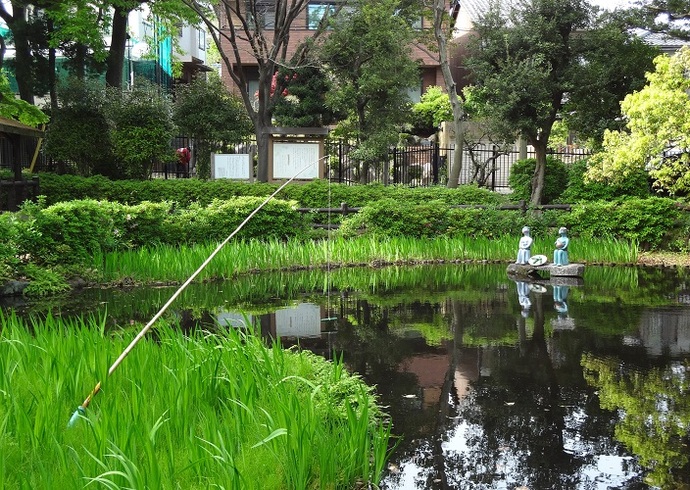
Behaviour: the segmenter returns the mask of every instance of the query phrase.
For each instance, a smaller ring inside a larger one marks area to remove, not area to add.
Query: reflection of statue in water
[[[516,264],[528,264],[531,256],[531,248],[533,241],[532,237],[530,235],[530,231],[529,227],[525,226],[522,230],[523,235],[519,242],[519,249],[517,257]]]
[[[568,252],[569,239],[567,236],[567,230],[565,227],[561,227],[558,232],[559,236],[556,241],[553,261],[555,265],[569,265]]]
[[[529,311],[531,307],[531,302],[529,297],[530,289],[529,284],[525,282],[520,281],[516,281],[517,290],[518,294],[518,299],[522,309],[521,315],[525,317],[529,316]]]
[[[559,313],[559,316],[565,316],[568,312],[567,299],[569,291],[569,286],[553,286],[553,294],[554,306],[555,310]]]

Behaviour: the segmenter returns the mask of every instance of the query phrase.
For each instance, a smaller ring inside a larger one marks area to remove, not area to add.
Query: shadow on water
[[[286,347],[299,346],[328,357],[340,355],[350,370],[357,372],[377,388],[381,403],[387,406],[400,442],[381,487],[387,489],[616,489],[677,488],[690,484],[688,459],[690,327],[690,283],[683,274],[655,269],[615,268],[589,268],[582,286],[535,285],[508,280],[504,266],[462,266],[447,266],[335,270],[327,275],[320,271],[249,276],[225,283],[191,285],[173,306],[168,317],[185,329],[214,328],[217,322],[235,326],[251,321],[269,341],[279,339]],[[22,300],[0,306],[28,315],[84,315],[107,310],[111,329],[145,323],[170,296],[174,288],[141,288],[135,289],[86,290],[77,295],[35,303]]]

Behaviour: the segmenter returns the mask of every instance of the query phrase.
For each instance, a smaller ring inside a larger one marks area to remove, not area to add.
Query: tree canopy
[[[477,36],[467,63],[476,81],[472,93],[479,116],[493,121],[494,133],[503,135],[508,142],[522,135],[535,149],[537,163],[532,181],[531,205],[541,205],[549,137],[556,120],[569,117],[586,132],[605,127],[618,116],[617,103],[644,75],[644,69],[653,57],[629,34],[620,34],[620,24],[604,24],[597,11],[585,0],[527,0],[510,9],[510,15],[506,17],[496,5],[475,25]]]
[[[358,142],[354,157],[362,163],[360,176],[364,179],[369,165],[387,153],[388,146],[396,143],[401,125],[406,119],[408,102],[407,89],[419,84],[419,74],[417,62],[411,58],[411,45],[414,34],[411,18],[405,15],[404,4],[397,0],[384,0],[376,3],[363,1],[357,2],[352,10],[342,12],[335,20],[331,31],[321,47],[320,58],[332,76],[334,89],[329,93],[328,102],[335,111],[347,114],[347,119],[339,129],[350,139]]]
[[[619,182],[640,169],[648,169],[656,188],[674,195],[687,195],[690,190],[690,121],[687,116],[690,111],[690,80],[686,77],[690,67],[690,48],[685,47],[672,57],[664,55],[657,57],[654,62],[656,70],[647,76],[648,84],[641,90],[626,96],[621,106],[625,122],[625,129],[618,131],[607,131],[604,137],[603,152],[592,156],[588,173],[589,179]]]

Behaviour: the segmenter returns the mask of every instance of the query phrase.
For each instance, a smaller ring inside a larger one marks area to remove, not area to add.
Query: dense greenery
[[[51,124],[46,137],[46,153],[57,161],[61,168],[86,176],[98,174],[118,179],[148,179],[154,164],[158,162],[173,161],[175,157],[169,143],[175,132],[172,116],[172,104],[170,98],[148,83],[140,83],[130,91],[123,91],[112,89],[106,90],[94,83],[73,80],[61,87],[58,107],[53,111]]]
[[[9,243],[16,247],[13,252],[5,251],[7,257],[15,257],[8,265],[17,264],[16,257],[30,256],[31,263],[49,266],[79,265],[90,262],[94,254],[148,245],[166,244],[171,245],[208,243],[221,241],[240,225],[250,213],[265,200],[257,197],[240,197],[224,201],[213,201],[206,206],[196,204],[186,208],[176,208],[169,202],[128,205],[105,201],[85,200],[68,201],[45,207],[41,204],[24,206],[21,213],[0,215],[0,222],[12,239]],[[246,225],[237,236],[239,240],[255,238],[269,239],[274,238],[303,237],[307,229],[304,217],[295,210],[294,203],[272,199]]]
[[[236,96],[231,94],[218,76],[212,76],[207,80],[200,78],[187,85],[178,85],[175,91],[175,98],[173,116],[180,133],[192,139],[195,145],[194,149],[197,176],[203,179],[210,178],[211,152],[226,152],[229,145],[240,143],[248,138],[252,130],[251,122],[246,113],[240,99]]]
[[[74,199],[106,200],[126,204],[135,204],[145,201],[157,202],[162,201],[174,202],[182,208],[195,203],[206,205],[215,199],[224,200],[239,196],[267,197],[278,188],[279,184],[237,182],[225,179],[210,181],[200,181],[195,179],[151,180],[140,181],[130,180],[113,181],[99,176],[88,178],[47,173],[40,175],[41,194],[46,196],[46,203],[50,205]],[[279,198],[297,201],[302,207],[339,207],[343,201],[350,206],[361,206],[387,197],[402,203],[420,203],[432,200],[440,200],[448,204],[499,204],[506,201],[505,196],[471,185],[456,189],[436,188],[412,188],[404,186],[385,186],[379,183],[354,186],[329,183],[325,180],[318,180],[303,184],[290,184],[281,191]]]
[[[646,171],[640,170],[630,173],[627,178],[617,182],[602,182],[589,180],[585,177],[588,170],[588,159],[583,159],[568,165],[568,183],[559,200],[565,203],[571,203],[583,201],[611,200],[616,198],[629,197],[647,198],[651,196],[651,192],[649,176]]]
[[[533,176],[531,205],[542,204],[548,142],[556,118],[575,116],[568,124],[574,130],[584,129],[588,134],[602,130],[620,114],[619,100],[643,83],[645,71],[650,67],[655,51],[618,24],[601,20],[588,3],[580,0],[529,0],[506,7],[497,2],[474,24],[476,36],[466,63],[472,72],[474,82],[473,95],[477,102],[478,115],[493,121],[494,133],[504,135],[507,142],[520,135],[535,149],[537,163]]]
[[[359,377],[348,374],[340,361],[330,362],[307,352],[286,351],[277,342],[270,348],[248,332],[224,328],[216,335],[201,330],[184,333],[181,329],[159,325],[154,338],[143,339],[111,376],[105,376],[110,363],[130,342],[136,331],[105,332],[105,317],[64,320],[50,316],[44,320],[25,321],[0,314],[3,327],[0,336],[0,415],[0,481],[11,488],[43,488],[82,489],[91,482],[107,488],[207,488],[216,486],[229,489],[353,488],[358,481],[378,484],[387,457],[390,428],[377,404],[372,390]],[[73,427],[67,427],[70,415],[100,379],[104,388]]]
[[[673,56],[660,56],[655,59],[655,71],[647,75],[648,84],[641,90],[627,95],[621,104],[626,123],[625,130],[606,131],[604,141],[604,151],[593,156],[591,160],[590,178],[601,181],[621,182],[641,171],[647,171],[654,182],[655,187],[671,195],[684,196],[690,194],[690,174],[689,169],[690,155],[686,150],[690,146],[689,127],[687,115],[690,105],[688,71],[690,67],[690,48],[685,47]]]
[[[558,200],[568,184],[568,169],[562,161],[554,157],[547,156],[546,161],[546,171],[543,184],[542,199],[542,204],[550,204]],[[512,198],[516,200],[522,200],[529,201],[532,194],[533,176],[538,162],[533,158],[517,161],[511,168],[509,179],[509,184],[513,191]]]

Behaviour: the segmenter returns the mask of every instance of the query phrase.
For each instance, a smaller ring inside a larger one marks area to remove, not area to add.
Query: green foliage
[[[174,159],[174,153],[168,144],[175,132],[171,112],[171,104],[167,96],[160,94],[157,88],[142,81],[131,90],[105,89],[94,82],[83,82],[71,80],[59,89],[59,105],[46,135],[46,153],[66,165],[74,165],[78,174],[86,176],[98,174],[112,178],[149,179],[154,162]]]
[[[0,75],[0,116],[10,119],[17,120],[22,123],[34,127],[48,122],[48,116],[37,107],[23,100],[17,98],[11,88],[6,74],[3,71]]]
[[[76,266],[93,263],[93,257],[110,251],[160,244],[174,245],[219,242],[226,238],[265,198],[240,197],[225,201],[215,200],[206,206],[195,204],[188,208],[177,209],[169,202],[152,203],[144,202],[134,205],[124,205],[108,201],[80,200],[62,202],[46,207],[43,202],[27,204],[15,215],[9,214],[0,221],[0,229],[4,229],[8,239],[0,250],[0,267],[8,274],[19,270],[19,256],[28,256],[34,264],[50,266],[59,265]],[[304,237],[307,231],[305,217],[296,211],[293,202],[272,200],[250,220],[238,235],[240,239],[280,239]]]
[[[161,161],[167,161],[173,157],[169,142],[175,134],[175,127],[172,120],[172,107],[170,99],[155,86],[141,81],[130,90],[126,91],[115,89],[108,91],[109,101],[108,108],[111,124],[110,136],[113,144],[113,150],[119,170],[118,174],[121,178],[140,179],[149,179],[154,163]]]
[[[421,97],[420,102],[413,105],[412,110],[412,115],[413,133],[420,136],[427,137],[436,132],[443,121],[453,121],[453,113],[448,94],[444,92],[442,88],[437,86],[429,86]]]
[[[373,202],[361,209],[358,214],[344,220],[339,230],[342,236],[348,238],[362,235],[381,237],[405,237],[422,238],[447,237],[496,238],[511,234],[519,236],[521,228],[526,225],[531,226],[537,232],[546,228],[546,223],[536,217],[527,217],[518,212],[509,212],[488,208],[453,208],[441,201],[430,201],[422,204],[404,203],[389,198]]]
[[[186,207],[193,203],[207,205],[215,199],[225,200],[240,196],[267,197],[277,189],[278,184],[236,182],[228,180],[200,181],[193,179],[153,180],[143,181],[125,180],[111,181],[101,176],[83,177],[46,173],[40,175],[41,191],[48,205],[72,199],[87,199],[102,200],[134,205],[145,201],[158,202],[175,202],[178,207]],[[400,201],[421,203],[430,200],[441,200],[448,204],[476,204],[494,205],[506,202],[504,196],[473,185],[460,186],[456,190],[443,187],[413,188],[405,186],[388,186],[378,183],[354,186],[330,183],[325,180],[316,180],[303,184],[292,184],[285,187],[277,197],[296,201],[303,207],[339,207],[342,201],[355,208],[387,197]]]
[[[113,334],[108,333],[106,315],[65,319],[51,315],[26,321],[0,312],[1,335],[0,354],[3,423],[0,427],[0,469],[6,487],[81,489],[91,481],[104,488],[219,488],[257,490],[324,488],[353,488],[360,482],[378,482],[388,455],[389,427],[372,391],[358,376],[349,375],[340,360],[331,362],[311,354],[283,349],[277,341],[270,347],[248,331],[230,328],[216,334],[200,329],[187,333],[164,318],[157,325],[156,340],[144,338],[118,368],[117,376],[107,377],[108,364],[125,349],[138,329],[119,329]],[[88,389],[98,380],[103,380],[103,391],[70,428],[66,421]]]
[[[333,82],[333,90],[328,94],[327,102],[335,112],[347,114],[347,119],[338,127],[341,135],[359,143],[354,158],[365,163],[363,173],[367,171],[367,165],[374,164],[390,145],[397,141],[400,125],[407,120],[407,101],[406,90],[419,82],[418,64],[410,57],[410,46],[414,32],[407,18],[401,14],[399,1],[395,0],[376,2],[358,1],[353,9],[343,9],[332,24],[332,29],[321,47],[320,57],[329,68]]]
[[[586,174],[588,167],[588,159],[583,159],[568,165],[569,174],[567,187],[560,198],[561,202],[570,203],[583,201],[610,200],[625,196],[644,198],[650,197],[651,193],[648,173],[642,170],[630,173],[624,180],[613,182],[586,181]]]
[[[547,204],[557,201],[568,185],[568,169],[562,161],[554,157],[547,156],[542,203]],[[533,157],[526,159],[517,161],[511,168],[511,172],[509,178],[509,184],[513,191],[512,197],[514,201],[521,200],[529,200],[532,193],[532,179],[535,171],[536,161]]]
[[[44,146],[47,155],[62,163],[76,166],[76,171],[81,175],[88,176],[96,173],[117,178],[119,172],[114,162],[113,150],[110,136],[106,94],[100,85],[95,82],[85,82],[71,79],[58,87],[59,106],[52,112],[52,119],[47,131]]]
[[[17,217],[10,213],[0,213],[0,236],[2,236],[2,240],[0,240],[0,281],[15,277],[19,263],[19,246],[18,242],[19,232],[19,228],[17,225]]]
[[[603,151],[592,157],[588,178],[600,181],[622,181],[632,173],[647,170],[654,181],[654,186],[673,195],[687,195],[690,191],[690,154],[686,151],[690,146],[690,122],[686,116],[690,108],[690,99],[687,92],[690,88],[690,80],[686,77],[690,64],[690,48],[685,47],[672,57],[660,56],[655,59],[656,72],[648,74],[648,84],[641,90],[627,95],[621,105],[626,122],[626,131],[607,131],[604,136]]]
[[[613,201],[596,201],[579,204],[573,207],[571,213],[565,213],[562,217],[563,226],[567,226],[573,234],[590,238],[619,238],[637,242],[644,249],[654,249],[689,250],[688,238],[690,229],[690,214],[677,208],[673,200],[665,198],[630,198],[624,200],[620,199]]]
[[[252,132],[252,124],[241,101],[237,96],[230,94],[219,77],[211,77],[207,80],[198,79],[189,84],[182,84],[176,87],[174,109],[174,120],[182,133],[194,139],[196,145],[195,152],[197,173],[202,180],[210,177],[210,153],[226,150],[227,146],[239,143],[246,139]]]
[[[314,67],[306,67],[293,70],[281,66],[276,77],[276,89],[286,94],[277,100],[273,113],[278,125],[285,127],[321,127],[334,121],[334,115],[326,105],[326,93],[331,89],[331,83],[324,71]]]
[[[27,264],[24,269],[24,273],[30,281],[26,288],[24,289],[23,294],[27,296],[36,297],[51,296],[68,291],[71,289],[65,280],[62,274],[51,269],[40,267],[34,264]]]

